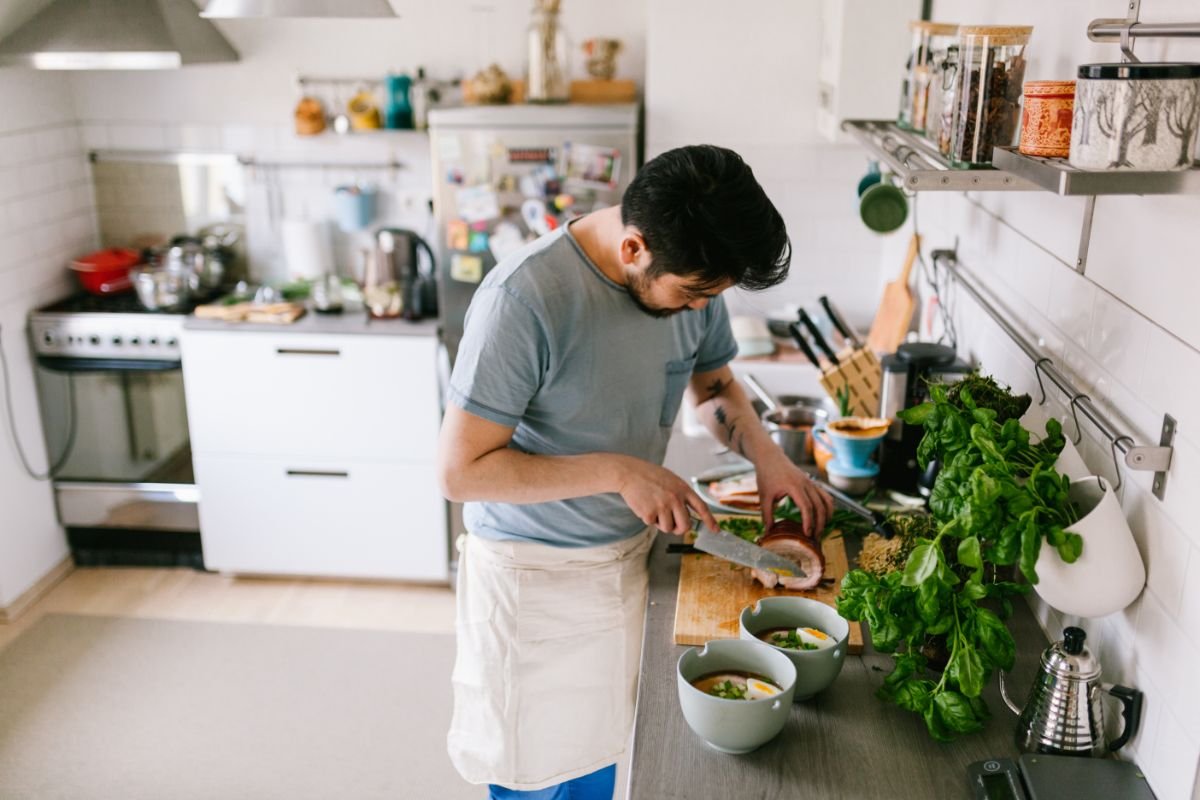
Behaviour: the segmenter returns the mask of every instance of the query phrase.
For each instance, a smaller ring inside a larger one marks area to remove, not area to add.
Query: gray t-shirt
[[[467,412],[515,428],[510,446],[527,453],[561,455],[607,452],[627,454],[661,465],[672,427],[692,373],[717,369],[733,359],[737,350],[722,297],[717,297],[700,310],[690,310],[665,318],[655,318],[638,309],[624,288],[603,275],[564,226],[504,259],[487,276],[474,295],[450,383],[449,399]],[[521,539],[568,547],[596,546],[628,538],[645,528],[616,492],[539,504],[466,503],[464,521],[473,534],[493,540]]]

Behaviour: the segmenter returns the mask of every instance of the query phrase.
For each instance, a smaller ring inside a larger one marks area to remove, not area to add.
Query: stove
[[[134,293],[103,297],[86,294],[78,294],[33,312],[30,317],[30,328],[34,353],[40,358],[104,359],[135,362],[129,366],[136,368],[137,362],[154,363],[179,362],[179,339],[185,317],[198,303],[191,304],[174,312],[145,310]]]

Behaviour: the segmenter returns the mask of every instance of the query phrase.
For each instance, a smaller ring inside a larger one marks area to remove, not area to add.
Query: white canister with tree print
[[[1082,65],[1078,72],[1069,161],[1073,167],[1090,170],[1172,171],[1188,169],[1194,163],[1200,117],[1200,63],[1111,63]]]

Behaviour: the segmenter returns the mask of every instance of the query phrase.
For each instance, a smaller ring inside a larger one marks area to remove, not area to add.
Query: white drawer
[[[200,454],[234,454],[272,457],[294,455],[321,458],[383,460],[429,464],[435,457],[439,417],[435,363],[437,342],[433,337],[336,335],[332,336],[286,333],[186,331],[182,339],[184,379],[193,452]]]
[[[446,506],[439,493],[433,466],[369,462],[344,463],[312,460],[253,459],[199,456],[193,459],[200,496],[200,523],[205,565],[212,570],[246,573],[443,581],[448,578],[448,545],[446,529]]]

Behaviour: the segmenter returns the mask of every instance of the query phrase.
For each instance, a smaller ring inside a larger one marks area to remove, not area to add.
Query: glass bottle
[[[535,0],[531,21],[527,34],[527,48],[526,101],[532,103],[566,103],[569,99],[569,41],[559,21],[560,0]]]
[[[942,59],[934,64],[926,112],[925,137],[945,156],[949,156],[952,142],[953,128],[954,101],[957,94],[958,45],[952,45],[947,50]]]
[[[962,26],[959,31],[959,86],[955,106],[953,141],[950,157],[953,166],[963,168],[991,164],[993,148],[1015,146],[1019,132],[1020,106],[1026,61],[1024,53],[1032,32],[1032,26]]]
[[[912,33],[912,43],[897,123],[901,127],[918,133],[923,132],[927,124],[927,110],[933,86],[932,77],[937,64],[944,60],[946,52],[955,41],[958,25],[925,21],[912,21],[909,26]]]

